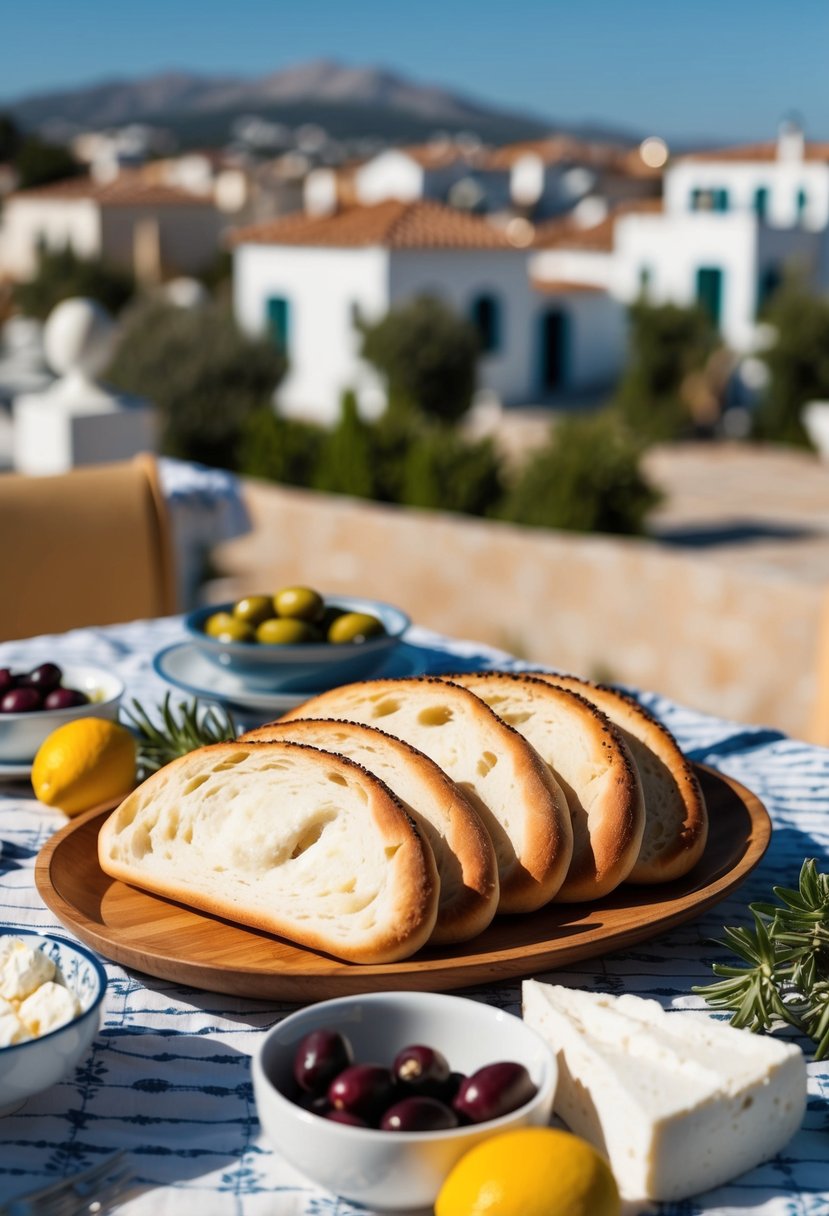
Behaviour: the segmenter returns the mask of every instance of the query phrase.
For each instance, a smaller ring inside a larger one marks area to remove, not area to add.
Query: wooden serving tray
[[[687,877],[662,887],[623,886],[603,900],[585,904],[552,904],[529,915],[498,917],[482,934],[466,944],[439,949],[425,948],[404,962],[385,965],[350,964],[257,931],[185,907],[109,878],[97,864],[97,833],[108,811],[97,807],[54,835],[37,857],[35,877],[39,893],[64,926],[105,957],[151,975],[201,989],[245,997],[305,1002],[382,989],[450,990],[543,972],[654,938],[716,904],[744,880],[761,859],[770,841],[771,822],[760,800],[739,783],[708,768],[696,766],[710,813],[709,841],[703,858]]]

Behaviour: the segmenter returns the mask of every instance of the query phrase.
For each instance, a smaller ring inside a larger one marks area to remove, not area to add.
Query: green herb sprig
[[[159,709],[161,725],[156,725],[138,700],[133,700],[131,708],[121,707],[122,717],[126,719],[125,724],[136,736],[138,747],[138,773],[142,780],[174,759],[200,747],[214,743],[235,740],[238,732],[232,716],[228,711],[211,706],[204,710],[197,701],[182,702],[173,708],[168,693]]]
[[[757,1032],[770,1030],[776,1022],[789,1023],[816,1042],[815,1060],[829,1057],[829,874],[818,873],[816,859],[806,859],[801,867],[798,890],[775,886],[772,890],[780,903],[750,903],[755,928],[724,928],[724,943],[748,965],[713,964],[714,974],[723,977],[720,982],[691,989],[715,1009],[732,1011],[731,1024]]]

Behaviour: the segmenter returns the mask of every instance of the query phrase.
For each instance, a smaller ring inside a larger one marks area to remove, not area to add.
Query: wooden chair
[[[0,476],[0,641],[68,630],[76,627],[102,625],[169,614],[177,610],[171,533],[154,457],[142,454],[129,461],[82,467],[63,474],[42,477],[11,473]]]

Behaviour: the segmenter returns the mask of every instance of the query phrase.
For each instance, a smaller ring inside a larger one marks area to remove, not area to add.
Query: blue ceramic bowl
[[[410,623],[410,618],[397,607],[374,599],[342,595],[324,596],[325,606],[341,608],[345,611],[368,613],[378,618],[384,626],[385,634],[361,642],[337,644],[311,643],[288,645],[271,645],[254,642],[221,642],[204,633],[204,627],[209,617],[218,612],[231,612],[233,603],[206,606],[191,613],[185,618],[185,626],[192,642],[210,661],[225,671],[231,671],[244,678],[250,688],[266,691],[318,691],[339,684],[370,677],[400,643],[403,634]]]
[[[10,1113],[20,1107],[27,1098],[49,1088],[70,1072],[84,1057],[100,1026],[103,1001],[106,993],[107,977],[103,967],[89,950],[67,939],[39,934],[32,931],[2,927],[0,937],[17,937],[33,948],[41,950],[54,961],[66,985],[76,996],[81,1010],[71,1021],[39,1037],[0,1048],[0,1115]]]

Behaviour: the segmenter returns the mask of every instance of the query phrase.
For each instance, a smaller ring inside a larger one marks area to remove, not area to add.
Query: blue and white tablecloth
[[[259,1133],[248,1060],[260,1034],[293,1006],[232,998],[181,987],[108,964],[109,986],[103,1027],[81,1069],[0,1123],[0,1202],[88,1165],[124,1147],[139,1179],[150,1188],[118,1209],[128,1216],[348,1216],[363,1210],[316,1190],[281,1160]],[[723,770],[753,790],[767,806],[775,825],[771,846],[759,867],[733,896],[694,921],[633,950],[611,954],[547,977],[566,984],[656,997],[668,1008],[703,1008],[689,988],[712,980],[711,963],[724,955],[710,940],[720,936],[723,924],[746,923],[746,902],[768,897],[773,883],[795,886],[803,857],[815,856],[823,870],[829,865],[829,751],[799,743],[770,730],[745,727],[692,712],[656,696],[643,696],[642,701],[666,723],[692,758]],[[829,1063],[809,1063],[809,1106],[803,1128],[778,1158],[727,1186],[682,1203],[661,1205],[658,1216],[827,1216],[829,1212]],[[86,661],[115,669],[126,680],[128,696],[154,706],[168,690],[151,668],[152,653],[185,637],[179,619],[166,619],[0,645],[0,665],[32,665],[40,660]],[[0,785],[0,921],[14,927],[66,933],[38,896],[33,879],[34,857],[65,817],[38,805],[25,783]],[[438,670],[461,660],[468,666],[504,665],[504,655],[413,629],[408,636],[426,669]],[[519,982],[508,981],[465,994],[519,1013]]]

